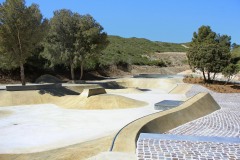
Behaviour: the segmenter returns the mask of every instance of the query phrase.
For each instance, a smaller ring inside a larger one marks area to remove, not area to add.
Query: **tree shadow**
[[[46,89],[41,89],[39,90],[39,94],[49,94],[53,96],[57,96],[59,97],[69,95],[80,95],[79,93],[71,90],[64,87],[52,87],[54,88]]]
[[[116,82],[113,81],[109,82],[89,82],[85,84],[96,84],[106,89],[125,89],[126,87],[120,85]]]
[[[237,90],[240,90],[240,86],[238,85],[231,85],[230,87]]]

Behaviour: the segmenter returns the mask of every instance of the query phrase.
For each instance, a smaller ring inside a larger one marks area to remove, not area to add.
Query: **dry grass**
[[[194,84],[198,84],[203,86],[215,92],[222,93],[240,93],[240,86],[239,84],[235,84],[231,83],[225,84],[225,82],[217,81],[213,81],[213,83],[211,84],[204,83],[204,80],[201,78],[197,78],[187,77],[182,80],[186,83]]]

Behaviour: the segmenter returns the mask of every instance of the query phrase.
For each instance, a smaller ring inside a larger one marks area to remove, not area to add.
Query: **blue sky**
[[[156,41],[173,42],[179,43],[191,41],[192,35],[201,25],[207,25],[211,26],[212,30],[218,33],[230,35],[232,38],[232,42],[240,44],[240,0],[26,0],[27,5],[34,3],[39,4],[41,12],[45,17],[50,18],[54,15],[52,11],[65,8],[81,14],[91,14],[104,28],[107,33],[111,35],[118,35],[124,37],[134,37],[145,38]],[[4,0],[0,0],[1,3]]]

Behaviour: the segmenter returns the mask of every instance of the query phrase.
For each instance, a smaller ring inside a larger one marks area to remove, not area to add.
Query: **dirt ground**
[[[202,78],[197,78],[187,77],[182,80],[186,83],[195,84],[199,84],[213,91],[220,93],[240,93],[240,84],[236,84],[232,83],[225,84],[225,82],[215,81],[214,80],[212,84],[206,84]]]

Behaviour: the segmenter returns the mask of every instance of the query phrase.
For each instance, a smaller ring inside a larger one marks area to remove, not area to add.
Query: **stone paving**
[[[212,113],[212,114],[206,116],[190,122],[176,128],[165,133],[168,134],[186,135],[205,136],[230,137],[235,137],[240,138],[240,94],[223,94],[215,93],[203,87],[196,85],[194,85],[191,90],[187,93],[187,96],[192,96],[198,93],[199,92],[209,92],[218,103],[220,105],[221,109]]]
[[[240,138],[240,94],[226,94],[216,93],[198,85],[194,85],[191,89],[186,95],[190,97],[200,92],[206,92],[210,93],[219,105],[220,105],[221,109],[212,113],[212,114],[206,116],[190,122],[176,128],[165,133],[166,134],[176,135],[205,136],[225,137],[229,137]],[[223,159],[240,160],[240,142],[236,144],[228,143],[204,142],[181,141],[177,141],[156,139],[145,139],[143,140],[139,140],[137,148],[138,158],[140,160],[147,160],[154,159],[152,160],[165,159],[219,159]]]
[[[228,143],[206,142],[197,142],[174,140],[166,140],[146,138],[147,139],[139,139],[137,145],[138,146],[137,150],[138,160],[193,160],[197,159],[202,160],[239,160],[240,158],[240,143]]]

